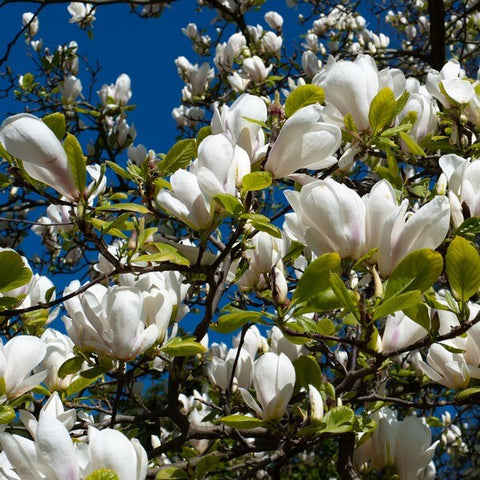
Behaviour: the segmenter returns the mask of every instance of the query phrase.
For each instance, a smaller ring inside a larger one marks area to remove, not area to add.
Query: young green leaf
[[[325,97],[323,88],[316,85],[309,84],[299,86],[290,93],[285,103],[285,114],[287,118],[291,117],[297,110],[312,104],[319,103],[319,104],[323,103]]]
[[[181,168],[186,168],[194,158],[197,146],[195,139],[184,139],[176,143],[168,152],[163,160],[158,163],[158,169],[165,175],[169,175]]]
[[[246,175],[242,178],[242,184],[244,192],[262,190],[269,187],[272,183],[273,176],[270,172],[266,171],[260,171],[256,172],[253,172]]]
[[[262,420],[256,418],[238,414],[233,414],[235,415],[230,415],[219,419],[220,422],[232,428],[241,429],[249,429],[265,425]]]
[[[451,289],[454,296],[463,303],[470,299],[476,293],[480,287],[480,256],[476,248],[467,240],[457,235],[450,244],[447,250],[446,259],[446,269]]]
[[[437,281],[443,270],[443,259],[441,255],[433,250],[425,248],[413,251],[409,254],[400,262],[392,273],[388,281],[385,292],[385,299],[395,296],[408,291],[418,290],[422,292],[428,289]]]
[[[420,290],[415,290],[413,291],[409,291],[396,295],[385,300],[379,306],[375,308],[373,318],[375,320],[388,315],[397,311],[401,311],[406,310],[413,308],[417,308],[418,304],[422,302]]]
[[[211,325],[212,330],[222,334],[230,333],[242,327],[248,323],[257,323],[261,320],[263,315],[261,312],[253,311],[235,311],[237,312],[228,313],[219,317],[216,324]]]
[[[344,283],[340,277],[337,273],[330,273],[330,283],[331,287],[344,309],[348,312],[352,313],[355,317],[357,321],[360,321],[360,311],[358,298],[356,293],[351,290],[347,289]]]
[[[75,136],[69,133],[68,133],[63,145],[64,148],[67,155],[69,168],[73,175],[75,185],[81,193],[84,191],[86,184],[86,158],[83,154],[80,144]]]
[[[64,114],[56,112],[43,117],[42,120],[53,132],[58,139],[58,140],[62,141],[65,136],[66,130],[66,126]]]
[[[162,352],[175,357],[178,356],[188,356],[205,353],[206,349],[203,345],[191,339],[182,339],[178,337],[175,337],[167,343],[161,350]]]
[[[0,271],[2,272],[0,276],[0,292],[3,292],[15,289],[28,283],[32,277],[32,271],[27,267],[26,267],[22,258],[19,254],[11,250],[0,251]]]
[[[371,103],[368,118],[371,126],[374,134],[391,124],[395,114],[395,107],[396,105],[394,93],[390,88],[386,87],[381,89],[373,99]]]

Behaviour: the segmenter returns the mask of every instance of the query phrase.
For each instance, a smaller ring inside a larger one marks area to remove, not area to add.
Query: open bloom
[[[267,108],[264,101],[255,95],[243,94],[230,106],[224,105],[220,111],[215,107],[211,125],[213,134],[225,133],[232,143],[246,151],[253,163],[257,151],[263,147],[265,142],[264,133],[261,126],[261,122],[265,122],[267,118]]]
[[[468,364],[463,354],[459,353],[453,353],[449,351],[443,346],[439,344],[433,344],[430,348],[425,362],[419,358],[416,362],[416,366],[422,370],[424,374],[436,382],[449,388],[456,389],[466,388],[470,382],[470,378],[480,378],[480,367]]]
[[[26,335],[20,335],[11,339],[4,346],[0,341],[0,377],[3,377],[5,384],[5,390],[8,398],[16,398],[32,389],[41,383],[47,376],[47,371],[43,370],[31,375],[32,370],[40,364],[46,353],[46,348],[43,342],[37,337]]]
[[[100,285],[96,285],[83,293],[64,302],[69,316],[62,317],[67,330],[74,343],[80,348],[98,353],[110,355],[116,359],[128,361],[143,353],[156,342],[158,334],[158,328],[154,323],[147,326],[145,309],[143,304],[144,298],[141,292],[133,288],[119,286],[107,288]],[[66,294],[78,289],[80,285],[78,281],[74,281],[65,290]]]
[[[337,160],[332,155],[341,146],[341,132],[340,128],[324,121],[322,114],[323,109],[318,103],[303,108],[294,113],[285,123],[271,149],[265,169],[272,172],[275,178],[282,178],[302,168],[312,169],[316,170],[326,168],[334,164]]]
[[[69,168],[67,157],[64,148],[51,129],[40,119],[30,114],[23,113],[9,117],[2,124],[0,131],[0,140],[7,152],[21,160],[26,171],[31,177],[50,186],[66,197],[71,200],[78,198],[79,194],[74,182],[73,176]]]
[[[382,180],[373,187],[370,193],[363,197],[366,207],[366,242],[365,251],[375,248],[379,249],[372,259],[377,262],[381,275],[388,276],[404,257],[415,250],[423,248],[435,249],[441,244],[447,235],[450,223],[450,210],[448,201],[445,196],[438,196],[411,215],[407,213],[408,201],[404,200],[401,205],[397,204],[393,188],[386,180]]]
[[[454,154],[450,154],[440,157],[439,164],[448,181],[449,193],[449,198],[452,211],[452,218],[454,226],[458,227],[464,220],[464,212],[462,206],[463,202],[468,208],[471,217],[480,216],[480,161],[477,160],[472,162]]]
[[[354,464],[360,471],[368,471],[374,469],[381,469],[387,466],[394,466],[396,470],[400,480],[417,480],[419,474],[426,469],[434,453],[438,441],[431,445],[431,432],[424,419],[413,416],[408,416],[403,421],[398,421],[394,412],[385,406],[372,416],[377,423],[377,428],[369,439],[354,451]]]
[[[382,88],[387,87],[391,89],[396,97],[402,94],[405,88],[405,78],[399,70],[387,69],[378,72],[376,64],[372,57],[365,55],[359,55],[354,62],[342,60],[337,62],[331,60],[327,63],[325,71],[321,71],[312,81],[324,87],[326,104],[336,109],[342,119],[347,113],[351,114],[359,130],[368,130],[370,126],[368,116],[372,100]]]
[[[467,104],[472,100],[475,94],[474,86],[468,80],[463,78],[465,75],[457,60],[449,60],[439,72],[433,69],[428,72],[426,83],[426,87],[430,94],[438,100],[444,107],[449,108],[452,106],[452,101],[461,104]],[[441,88],[443,86],[443,92]]]
[[[304,186],[300,192],[289,191],[285,193],[295,212],[286,215],[285,230],[291,239],[309,246],[318,256],[328,252],[338,252],[342,258],[359,258],[365,243],[365,205],[359,195],[353,190],[331,179],[312,181]]]
[[[293,393],[295,381],[295,370],[291,362],[285,354],[277,355],[271,352],[267,352],[255,361],[254,367],[253,382],[256,394],[261,407],[260,407],[247,390],[240,389],[244,401],[265,420],[279,419],[284,415],[289,401]]]
[[[218,357],[213,357],[208,366],[208,373],[210,380],[214,385],[218,385],[222,391],[226,391],[229,387],[233,375],[232,388],[235,391],[238,387],[246,389],[250,388],[252,378],[253,364],[253,360],[248,351],[242,348],[239,353],[237,348],[231,348],[224,360]],[[237,355],[238,359],[235,371],[233,369]]]

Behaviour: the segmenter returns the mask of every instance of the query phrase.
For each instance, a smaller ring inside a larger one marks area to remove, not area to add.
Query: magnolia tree
[[[438,478],[478,478],[480,469],[477,402],[480,391],[480,252],[480,170],[478,132],[480,121],[480,84],[476,77],[479,15],[477,3],[425,1],[392,5],[363,15],[358,4],[287,0],[290,20],[298,16],[305,34],[297,40],[282,37],[284,18],[274,10],[276,1],[202,0],[197,8],[211,11],[214,22],[206,29],[189,22],[182,30],[192,42],[196,61],[179,56],[175,62],[184,85],[180,106],[172,111],[182,138],[163,154],[134,143],[136,132],[130,120],[131,81],[126,72],[110,84],[98,84],[99,71],[90,69],[92,85],[86,86],[77,77],[88,64],[76,43],[45,49],[39,34],[39,15],[48,1],[19,20],[33,66],[20,73],[8,68],[11,43],[1,61],[5,95],[13,95],[21,112],[7,117],[0,128],[2,241],[0,253],[0,309],[2,341],[0,345],[0,479],[131,480],[181,478],[315,478],[424,480]],[[72,22],[91,33],[101,4],[66,4]],[[130,3],[132,11],[146,17],[159,16],[170,1]],[[376,13],[384,31],[369,30]],[[263,24],[249,24],[249,15],[254,11]]]

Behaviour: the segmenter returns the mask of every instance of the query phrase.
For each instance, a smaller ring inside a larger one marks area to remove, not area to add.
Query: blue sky
[[[72,40],[78,42],[80,54],[86,54],[92,64],[99,62],[103,67],[100,76],[101,83],[114,83],[119,74],[126,73],[132,78],[133,96],[131,102],[137,106],[130,118],[134,121],[138,134],[135,144],[142,143],[158,152],[166,152],[174,142],[176,127],[170,111],[179,104],[183,82],[178,78],[174,61],[177,56],[184,55],[193,63],[198,62],[189,39],[182,34],[181,28],[191,21],[203,27],[208,25],[214,16],[213,12],[195,13],[196,4],[195,0],[181,0],[169,7],[159,19],[144,19],[130,13],[128,5],[105,5],[97,10],[93,31],[95,39],[91,40],[78,26],[68,22],[70,16],[67,10],[67,4],[49,5],[39,14],[40,28],[37,38],[42,38],[45,45],[53,51],[56,45],[68,43]],[[25,3],[5,6],[0,12],[3,20],[0,35],[0,45],[5,46],[21,26],[21,14],[26,11],[35,11],[39,4]],[[296,12],[288,8],[283,0],[266,2],[268,10],[274,8],[285,17],[285,36],[288,42],[300,41],[299,34],[306,29],[298,25]],[[21,37],[12,51],[10,63],[18,73],[25,73],[32,69],[25,56],[26,48],[25,41]],[[16,113],[24,109],[21,104],[4,101],[2,112]],[[262,14],[254,14],[247,17],[247,22],[253,24],[259,23],[266,27]],[[85,79],[81,64],[79,78]],[[0,49],[0,57],[4,51]]]

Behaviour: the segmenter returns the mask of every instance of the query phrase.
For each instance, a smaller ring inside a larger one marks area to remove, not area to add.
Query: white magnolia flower
[[[59,90],[62,96],[63,101],[68,104],[73,103],[76,99],[82,92],[82,86],[81,81],[74,76],[69,74],[65,79],[59,86]]]
[[[50,186],[66,197],[71,200],[78,198],[79,193],[75,185],[73,175],[68,165],[67,155],[62,145],[53,132],[43,121],[33,115],[24,113],[11,116],[4,121],[0,129],[0,140],[7,152],[21,160],[26,171],[31,177]]]
[[[31,12],[25,12],[22,16],[22,24],[25,28],[28,24],[28,33],[31,37],[35,36],[38,32],[39,28],[39,21],[38,16]]]
[[[429,71],[426,81],[426,87],[430,94],[438,100],[446,108],[452,107],[452,102],[460,104],[468,104],[473,98],[475,94],[474,86],[468,80],[463,78],[465,75],[457,60],[451,60],[444,65],[440,72],[433,69]]]
[[[208,375],[212,384],[217,385],[224,393],[229,387],[233,375],[232,390],[239,388],[249,389],[252,381],[253,360],[248,351],[242,348],[239,353],[237,348],[231,348],[225,359],[214,356],[208,366]],[[233,368],[238,354],[238,360],[234,372]]]
[[[252,163],[255,161],[256,153],[265,145],[265,139],[261,124],[267,120],[267,108],[264,101],[259,97],[247,94],[243,94],[230,106],[224,105],[220,110],[215,107],[211,125],[213,135],[223,133],[229,137],[233,144],[241,148],[246,151],[250,158]]]
[[[265,64],[261,58],[255,55],[252,57],[246,58],[243,62],[242,66],[242,70],[252,79],[254,83],[261,83],[267,78],[271,71],[274,65],[271,65],[267,68]]]
[[[83,293],[64,302],[65,307],[69,316],[64,316],[63,319],[68,333],[77,347],[84,350],[109,355],[116,359],[128,361],[143,353],[154,344],[158,336],[158,327],[153,323],[147,326],[147,321],[143,295],[137,289],[119,286],[107,288],[101,285],[96,285]],[[66,295],[77,290],[80,286],[79,281],[74,281],[64,290]]]
[[[71,17],[69,21],[71,23],[75,23],[79,24],[83,26],[89,25],[95,21],[95,7],[91,3],[75,2],[71,2],[67,8],[68,12],[70,13]]]
[[[255,389],[256,395],[261,407],[256,402],[247,390],[240,389],[244,401],[265,420],[281,419],[285,413],[289,401],[293,393],[295,381],[295,370],[291,362],[285,354],[277,355],[271,352],[266,352],[254,363],[253,384]]]
[[[318,103],[303,108],[294,113],[285,123],[271,149],[265,166],[266,170],[272,172],[275,178],[281,178],[289,175],[302,168],[306,168],[315,170],[327,168],[337,161],[332,155],[341,146],[341,132],[340,128],[324,121],[322,114],[323,109]]]
[[[0,342],[0,379],[2,376],[5,383],[5,392],[8,398],[14,399],[29,391],[41,383],[47,376],[48,372],[44,370],[34,374],[32,372],[40,363],[44,358],[47,350],[45,345],[39,338],[27,335],[19,335],[9,340],[5,345]]]
[[[284,228],[287,235],[293,240],[308,246],[318,255],[330,252],[338,252],[342,258],[360,258],[365,244],[365,205],[360,196],[352,189],[331,179],[314,181],[304,186],[300,192],[290,191],[285,192],[287,199],[295,211],[286,215]]]
[[[424,419],[413,416],[408,416],[403,421],[398,421],[394,412],[386,407],[384,407],[373,415],[377,425],[376,429],[368,440],[355,449],[354,456],[354,463],[359,471],[368,471],[374,469],[382,469],[388,466],[394,466],[396,470],[400,480],[417,480],[418,476],[428,465],[431,460],[438,442],[431,444],[431,432]]]

